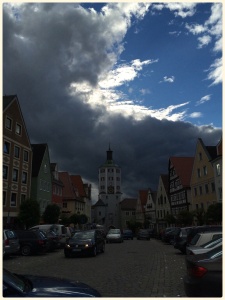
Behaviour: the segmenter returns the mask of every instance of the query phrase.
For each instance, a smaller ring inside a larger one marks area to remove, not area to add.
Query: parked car
[[[186,254],[190,254],[191,249],[189,248],[195,246],[200,246],[205,243],[212,240],[223,237],[222,236],[222,232],[205,232],[203,233],[197,233],[190,242],[189,244],[190,245],[186,247]]]
[[[33,229],[28,229],[32,231],[37,231],[35,230],[42,232],[42,233],[45,237],[46,238],[48,239],[48,247],[47,251],[49,251],[50,252],[60,248],[60,244],[58,235],[53,231],[48,231],[36,229],[35,228]]]
[[[58,235],[61,248],[62,247],[64,247],[65,243],[67,238],[71,236],[71,232],[69,235],[65,226],[61,224],[42,224],[31,227],[30,229],[38,229],[43,230],[47,232],[49,231],[53,231]]]
[[[101,297],[100,293],[96,290],[88,285],[77,281],[59,278],[43,276],[25,275],[20,275],[12,273],[5,269],[3,269],[3,297],[21,297],[19,298],[26,297],[42,297],[46,298],[63,297]]]
[[[185,254],[186,252],[187,237],[189,233],[193,227],[182,227],[184,228],[180,228],[179,232],[175,235],[174,240],[174,247],[175,249],[179,249],[181,252]]]
[[[33,231],[29,230],[15,230],[16,235],[18,236],[20,247],[20,251],[22,255],[27,256],[32,254],[41,253],[47,252],[48,246],[48,240],[41,231],[37,230]]]
[[[187,237],[187,244],[185,245],[189,245],[189,244],[193,238],[197,233],[206,232],[211,232],[218,231],[222,232],[222,226],[220,225],[206,225],[202,226],[198,226],[192,227],[192,228],[188,234]]]
[[[183,279],[185,291],[188,297],[222,297],[222,245],[221,245],[206,253],[195,255],[186,255],[186,262],[187,272]]]
[[[97,230],[93,229],[92,230],[88,230],[77,232],[70,238],[66,241],[66,243],[64,247],[64,254],[66,258],[78,255],[90,255],[95,256],[100,252],[104,253],[105,251],[105,240],[101,232]]]
[[[19,240],[16,234],[13,230],[6,229],[4,230],[3,231],[3,257],[8,257],[12,254],[14,254],[18,252],[20,248]]]
[[[174,227],[176,228],[173,228],[164,233],[162,237],[162,241],[165,243],[172,244],[174,244],[175,236],[179,233],[180,229],[179,227]]]
[[[110,229],[108,232],[107,236],[106,234],[106,243],[118,242],[121,243],[123,242],[123,237],[122,233],[120,229]]]
[[[129,240],[129,239],[133,240],[133,234],[132,230],[126,229],[124,229],[123,232],[123,239],[126,240],[124,239]]]
[[[140,229],[137,234],[137,240],[150,240],[150,234],[148,230],[146,229]]]
[[[164,243],[164,236],[169,232],[175,228],[177,227],[168,227],[164,229],[162,229],[160,235],[161,235],[161,239]]]
[[[222,238],[217,238],[219,239],[215,239],[211,240],[208,242],[200,246],[189,246],[189,253],[187,254],[192,255],[202,254],[207,252],[215,248],[220,245],[222,245]]]

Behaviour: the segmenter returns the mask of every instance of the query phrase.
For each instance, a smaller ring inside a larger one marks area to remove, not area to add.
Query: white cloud
[[[198,48],[201,48],[208,45],[211,41],[213,39],[208,35],[203,36],[198,38],[199,43]]]
[[[208,80],[212,80],[213,81],[211,85],[215,85],[221,83],[222,83],[222,76],[223,72],[222,67],[222,58],[219,58],[214,61],[214,63],[210,66],[209,70],[207,70],[209,73],[207,77]]]
[[[140,89],[140,93],[143,95],[150,94],[151,93],[149,89]]]
[[[206,31],[207,31],[207,27],[204,26],[199,24],[190,24],[192,25],[186,24],[185,27],[190,32],[194,35],[197,35],[202,33]]]
[[[173,83],[175,79],[175,77],[173,76],[170,77],[164,76],[162,81],[160,81],[160,83],[165,82]]]
[[[179,16],[183,18],[185,18],[189,16],[193,16],[194,12],[195,14],[195,9],[196,3],[186,3],[188,2],[180,3],[175,3],[170,2],[172,3],[158,4],[154,4],[152,7],[152,8],[160,11],[164,8],[168,8],[169,10],[174,11],[174,13],[176,17]]]
[[[202,117],[202,113],[200,112],[194,112],[190,114],[189,117],[192,118],[197,118]]]
[[[196,102],[196,106],[200,105],[210,100],[211,99],[211,95],[207,95],[203,97],[198,101]]]

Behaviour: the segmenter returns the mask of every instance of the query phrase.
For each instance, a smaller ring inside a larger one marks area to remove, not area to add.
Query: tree
[[[215,203],[217,204],[213,204],[208,207],[208,209],[206,213],[206,218],[208,223],[221,223],[222,221],[222,203]]]
[[[43,219],[45,223],[49,224],[53,224],[58,223],[60,214],[60,207],[58,205],[54,204],[48,204],[43,214]]]
[[[181,225],[188,226],[186,225],[191,225],[193,221],[193,213],[188,211],[189,210],[183,210],[182,212],[181,210],[177,216],[177,223]]]
[[[39,203],[35,200],[27,199],[22,202],[20,206],[20,209],[18,217],[19,220],[25,227],[27,229],[35,225],[39,224],[40,220],[40,207]]]
[[[204,224],[205,224],[206,214],[204,210],[205,209],[196,209],[198,210],[194,211],[194,217],[195,217],[197,221],[197,225],[200,226]]]
[[[79,215],[78,214],[74,214],[72,215],[71,215],[69,219],[70,223],[74,224],[74,226],[79,223]]]
[[[176,222],[176,218],[171,214],[167,214],[164,218],[164,219],[167,223],[169,225],[177,223]]]

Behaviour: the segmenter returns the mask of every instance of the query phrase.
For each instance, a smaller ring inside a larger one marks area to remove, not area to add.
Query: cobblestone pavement
[[[185,256],[171,245],[167,245],[158,240],[152,239],[149,241],[133,239],[135,240],[127,240],[120,244],[106,244],[106,250],[104,254],[99,254],[95,257],[88,257],[64,258],[64,254],[62,249],[52,253],[45,254],[26,257],[16,256],[3,260],[3,266],[10,271],[25,274],[52,276],[67,278],[84,282],[97,289],[103,297],[186,297],[184,290],[182,279],[186,271],[185,266]]]

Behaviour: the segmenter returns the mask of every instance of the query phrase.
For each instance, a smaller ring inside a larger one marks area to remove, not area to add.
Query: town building
[[[194,161],[194,157],[170,157],[168,166],[169,186],[169,199],[171,208],[171,212],[173,216],[178,215],[180,211],[184,210],[189,211],[191,204],[191,190],[190,183],[192,172],[193,165]]]
[[[17,219],[21,202],[30,198],[31,177],[32,163],[32,150],[28,134],[23,116],[17,95],[3,96],[3,227],[9,227],[15,225],[16,219]]]
[[[99,178],[99,198],[105,205],[105,216],[101,216],[105,221],[104,225],[106,229],[110,227],[114,227],[119,228],[120,224],[120,207],[119,202],[120,204],[122,194],[121,187],[121,168],[114,162],[113,157],[113,152],[109,146],[105,163],[100,166],[98,178]]]
[[[156,225],[157,223],[156,229],[158,232],[162,229],[166,227],[168,225],[165,219],[167,215],[171,214],[170,201],[169,203],[168,186],[169,178],[168,174],[161,174],[159,178],[158,189],[157,187],[156,207],[156,220],[157,218]]]
[[[214,171],[212,161],[217,158],[217,146],[205,146],[201,138],[199,138],[196,145],[195,157],[194,158],[193,169],[190,184],[191,188],[192,204],[192,211],[196,210],[201,209],[206,212],[209,206],[210,205],[217,202],[217,197],[216,193]]]
[[[52,179],[52,203],[58,205],[60,209],[60,211],[62,211],[63,193],[63,184],[61,180],[60,181],[58,171],[58,167],[57,163],[51,163],[50,165],[51,169]]]
[[[129,224],[135,224],[136,220],[136,211],[137,199],[135,198],[124,198],[120,203],[120,228],[123,229],[129,228]]]
[[[143,226],[143,228],[146,220],[145,211],[146,202],[147,204],[149,190],[147,189],[145,190],[140,190],[138,191],[138,195],[136,209],[136,222],[142,224]]]
[[[216,147],[217,149],[217,157],[211,161],[214,170],[215,184],[215,188],[216,192],[217,202],[222,203],[222,184],[223,186],[222,177],[222,138],[217,145]]]
[[[47,206],[52,203],[52,176],[51,169],[49,152],[48,145],[45,143],[41,144],[32,144],[33,157],[32,164],[32,170],[31,193],[31,199],[39,202],[40,206],[40,212],[42,216]]]

